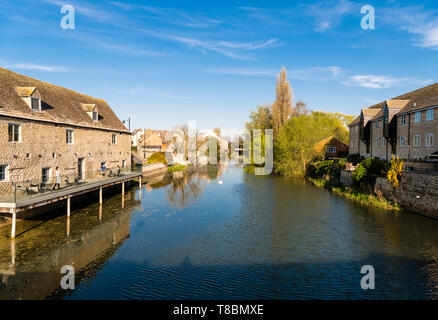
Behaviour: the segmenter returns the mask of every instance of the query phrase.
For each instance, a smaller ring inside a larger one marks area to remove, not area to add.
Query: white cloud
[[[329,1],[323,1],[313,4],[307,6],[305,12],[306,15],[310,17],[313,21],[311,22],[314,24],[316,32],[320,32],[335,28],[341,23],[344,16],[353,12],[357,5],[347,0],[333,0]]]
[[[288,70],[288,78],[296,80],[322,81],[326,81],[333,80],[340,75],[343,71],[342,67],[335,66],[323,67],[317,66],[303,69],[292,69]],[[227,69],[223,69],[207,70],[206,72],[218,74],[236,75],[243,76],[267,76],[274,77],[278,74],[280,69],[259,69],[237,68],[229,68]]]
[[[438,50],[438,14],[436,10],[430,10],[420,6],[412,6],[406,7],[389,8],[385,10],[384,21],[402,30],[404,30],[416,36],[414,40],[416,45],[421,47],[428,48],[435,50]]]
[[[7,68],[11,69],[28,70],[32,70],[48,72],[68,72],[70,69],[66,67],[60,66],[50,66],[34,64],[27,63],[23,63],[21,64],[16,64],[8,65]]]
[[[419,80],[410,78],[397,78],[389,76],[369,75],[356,75],[350,77],[347,81],[342,82],[346,86],[354,86],[367,88],[374,89],[381,89],[393,87],[407,87],[413,85],[425,85],[429,84],[434,81],[430,79],[423,80]]]

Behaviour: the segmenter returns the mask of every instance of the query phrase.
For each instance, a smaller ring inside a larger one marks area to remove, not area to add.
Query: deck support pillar
[[[102,219],[102,212],[103,210],[102,205],[99,205],[99,221],[103,220]]]
[[[11,207],[10,212],[12,214],[12,218],[11,235],[11,239],[15,239],[16,229],[16,209]]]
[[[122,195],[124,195],[125,191],[125,184],[126,183],[122,182]]]
[[[67,217],[70,217],[71,209],[71,197],[68,197],[67,200]]]
[[[103,202],[103,190],[104,189],[100,188],[99,193],[99,204],[102,204]]]

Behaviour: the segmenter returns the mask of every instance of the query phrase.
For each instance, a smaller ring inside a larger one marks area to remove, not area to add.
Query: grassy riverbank
[[[334,186],[329,182],[322,179],[318,179],[307,177],[307,180],[317,186],[325,188],[336,194],[364,205],[383,209],[396,211],[400,211],[402,209],[399,205],[392,202],[383,197],[379,197],[369,194],[355,191],[347,189],[341,186]]]
[[[176,165],[168,167],[168,172],[171,173],[178,171],[182,171],[186,169],[188,167],[185,165]]]

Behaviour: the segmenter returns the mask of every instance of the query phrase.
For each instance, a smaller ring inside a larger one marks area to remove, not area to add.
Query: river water
[[[420,216],[364,207],[300,180],[292,180],[274,176],[258,177],[245,173],[241,167],[227,166],[210,166],[153,178],[143,188],[141,193],[135,188],[127,192],[123,198],[120,194],[107,199],[102,206],[94,203],[73,212],[69,220],[63,210],[17,224],[19,237],[12,241],[8,239],[9,227],[0,228],[0,298],[27,299],[55,298],[70,299],[435,299],[438,295],[438,222]],[[60,289],[61,267],[68,264],[75,268],[76,281],[74,290]],[[373,265],[375,272],[375,290],[362,290],[360,283],[363,276],[360,272],[363,265]]]

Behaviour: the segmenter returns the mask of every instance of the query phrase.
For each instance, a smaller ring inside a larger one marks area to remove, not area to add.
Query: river
[[[364,207],[300,180],[288,179],[275,176],[259,177],[245,173],[241,166],[210,166],[153,178],[143,188],[141,193],[134,187],[123,196],[119,194],[107,199],[101,207],[98,203],[90,203],[87,207],[74,211],[68,220],[63,210],[18,223],[18,237],[12,241],[8,238],[9,227],[0,227],[0,298],[25,299],[330,299],[435,299],[438,295],[438,222],[421,216]],[[75,290],[60,289],[61,266],[71,264],[77,273]],[[363,265],[373,265],[375,272],[375,290],[362,290],[360,283],[363,276],[360,272]]]

